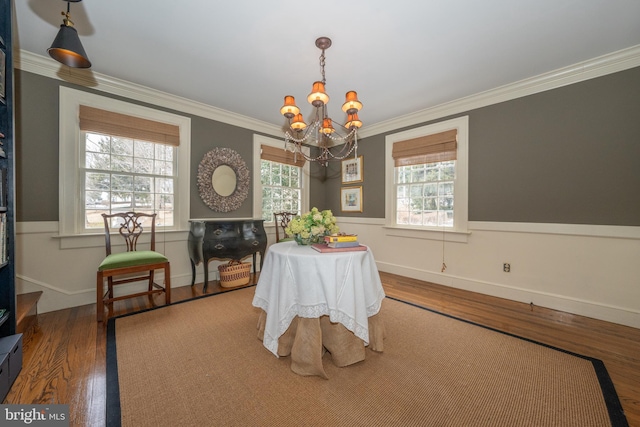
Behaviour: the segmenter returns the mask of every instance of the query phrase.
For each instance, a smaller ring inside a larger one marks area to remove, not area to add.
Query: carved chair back
[[[151,214],[131,212],[123,212],[125,213],[101,214],[104,220],[106,251],[107,256],[111,254],[111,236],[110,232],[112,228],[118,227],[118,232],[125,240],[127,252],[136,251],[137,247],[138,239],[143,232],[143,223],[150,223],[150,250],[155,252],[155,225],[156,213]]]
[[[293,218],[299,214],[292,212],[274,212],[274,219],[276,227],[276,243],[280,241],[281,239],[280,235],[282,234],[282,239],[286,238],[285,229]]]

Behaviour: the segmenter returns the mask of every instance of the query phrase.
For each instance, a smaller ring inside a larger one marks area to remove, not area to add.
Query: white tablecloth
[[[316,318],[327,315],[332,322],[342,324],[368,345],[369,341],[369,331],[368,318],[378,313],[385,295],[371,250],[333,253],[320,253],[308,246],[301,246],[294,242],[282,242],[269,246],[256,288],[253,305],[266,311],[266,322],[263,343],[266,348],[278,357],[278,339],[288,328],[295,317]]]

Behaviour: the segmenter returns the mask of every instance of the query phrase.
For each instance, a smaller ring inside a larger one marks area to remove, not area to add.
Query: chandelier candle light
[[[346,92],[346,100],[341,109],[348,115],[345,125],[337,124],[343,132],[336,131],[333,120],[328,117],[327,108],[329,97],[325,90],[326,81],[325,74],[325,50],[331,46],[332,42],[328,37],[319,37],[314,44],[322,51],[320,58],[320,65],[322,80],[313,83],[311,92],[306,99],[316,110],[312,121],[308,126],[296,105],[294,97],[290,95],[284,96],[284,104],[280,110],[281,114],[287,119],[289,128],[285,133],[285,150],[293,151],[295,160],[299,154],[309,161],[316,161],[325,166],[331,160],[341,160],[347,158],[352,152],[357,158],[357,130],[363,125],[358,117],[358,113],[362,106],[355,91]],[[303,150],[303,146],[314,146],[321,152],[316,156],[307,155]],[[341,149],[332,151],[333,142],[343,145]]]

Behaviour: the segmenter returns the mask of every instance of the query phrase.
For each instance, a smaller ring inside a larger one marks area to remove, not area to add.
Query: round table
[[[371,250],[327,253],[321,253],[308,246],[301,246],[294,242],[280,242],[268,248],[253,300],[253,305],[262,309],[264,313],[261,320],[261,332],[264,346],[276,356],[284,356],[280,339],[290,328],[295,319],[315,319],[319,322],[300,321],[296,328],[313,327],[315,333],[339,329],[334,325],[339,325],[358,339],[362,347],[370,344],[372,319],[376,329],[375,350],[382,351],[382,325],[378,315],[385,295]],[[290,349],[295,350],[295,342],[291,342]],[[324,317],[325,327],[318,321]],[[320,337],[326,341],[332,337]],[[290,331],[295,335],[297,331]]]

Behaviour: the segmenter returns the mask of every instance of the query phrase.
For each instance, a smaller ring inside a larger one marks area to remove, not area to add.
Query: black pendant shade
[[[91,64],[80,41],[77,31],[74,27],[62,24],[60,29],[50,48],[48,50],[49,55],[54,59],[59,62],[70,67],[79,68],[90,68]]]
[[[70,67],[77,68],[90,68],[91,64],[81,43],[76,29],[73,27],[73,23],[70,19],[70,2],[78,2],[82,0],[63,0],[67,2],[67,13],[61,12],[65,17],[58,33],[51,46],[48,50],[49,55],[54,59],[59,62]]]

